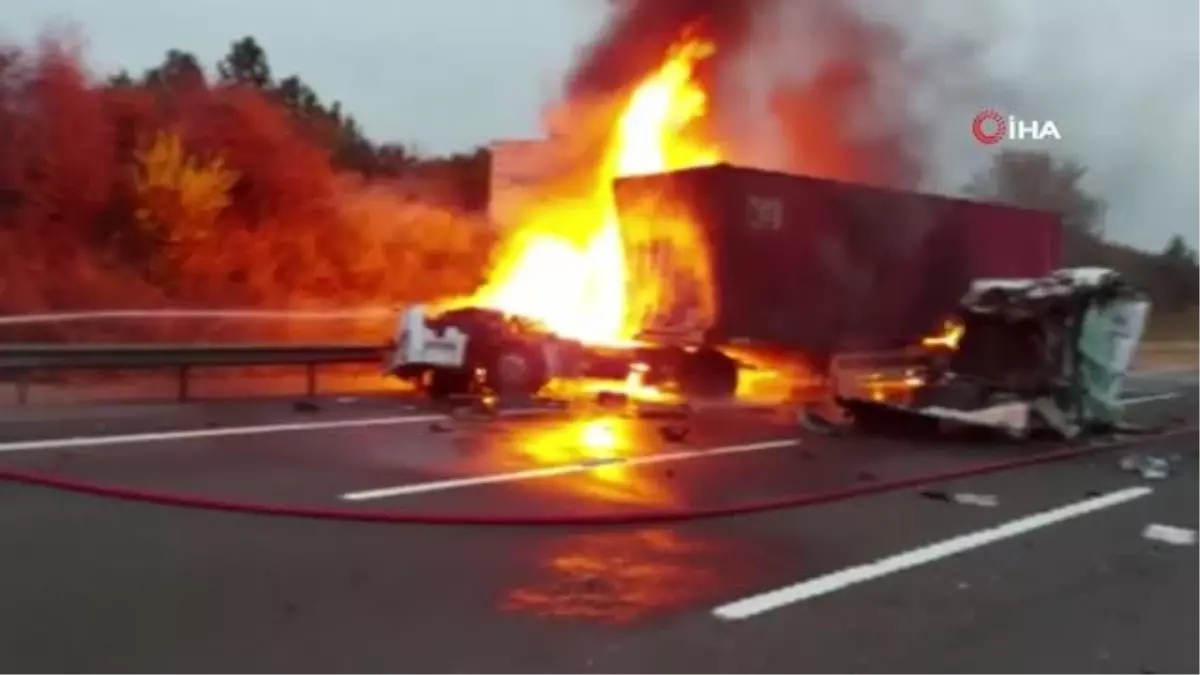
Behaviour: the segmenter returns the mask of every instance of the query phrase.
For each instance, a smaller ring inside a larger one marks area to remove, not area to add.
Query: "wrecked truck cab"
[[[571,346],[534,320],[480,307],[461,307],[434,313],[425,305],[415,305],[404,310],[400,317],[384,373],[417,383],[422,391],[435,399],[463,396],[504,395],[535,396],[552,377],[564,370]]]
[[[1046,277],[1031,279],[981,279],[974,281],[961,301],[957,322],[963,328],[951,352],[937,365],[927,358],[923,375],[902,404],[852,393],[837,392],[836,401],[853,420],[871,426],[911,424],[989,429],[1022,439],[1036,433],[1069,439],[1087,431],[1113,429],[1121,420],[1120,393],[1135,351],[1141,339],[1150,308],[1149,300],[1112,270],[1101,268],[1061,269]]]

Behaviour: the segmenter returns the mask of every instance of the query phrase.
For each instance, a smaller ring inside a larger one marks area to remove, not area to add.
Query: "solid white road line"
[[[1065,521],[1141,498],[1152,493],[1150,487],[1132,487],[1021,518],[992,528],[973,532],[892,556],[870,563],[845,569],[727,604],[712,610],[715,617],[726,620],[742,620],[792,604],[835,592],[852,586],[916,567]]]
[[[7,442],[0,442],[0,453],[54,449],[79,448],[113,445],[228,437],[290,432],[413,424],[447,419],[442,415],[409,415],[361,419],[292,423],[235,427],[213,428],[84,437],[73,437]]]
[[[0,454],[13,452],[92,447],[112,445],[256,435],[277,433],[417,424],[451,419],[443,414],[414,415],[410,415],[278,424],[136,433],[128,434],[40,439],[24,441],[0,442]],[[501,417],[529,416],[553,411],[533,408],[505,410],[498,412]]]
[[[1182,393],[1176,392],[1165,393],[1139,396],[1127,398],[1123,398],[1119,401],[1121,405],[1127,406],[1179,398]]]
[[[587,472],[602,466],[639,466],[713,456],[791,447],[801,444],[798,439],[779,440],[664,453],[615,459],[611,461],[591,461],[544,467],[512,472],[476,476],[395,486],[341,494],[341,499],[348,501],[364,501],[484,485],[552,477]]]

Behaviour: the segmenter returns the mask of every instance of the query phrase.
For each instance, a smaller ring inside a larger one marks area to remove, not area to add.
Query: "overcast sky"
[[[410,142],[427,151],[461,150],[497,138],[536,135],[542,103],[552,98],[576,51],[603,21],[603,2],[578,0],[3,0],[0,39],[29,41],[48,25],[74,23],[88,40],[88,61],[106,72],[124,67],[137,71],[155,64],[170,47],[191,51],[211,66],[240,35],[254,35],[265,46],[276,74],[298,73],[325,98],[341,100],[374,139]],[[1108,231],[1114,238],[1159,249],[1171,233],[1182,232],[1195,245],[1200,217],[1197,206],[1200,157],[1199,4],[1194,0],[865,0],[874,13],[901,26],[913,41],[913,55],[938,50],[952,40],[968,37],[979,47],[976,57],[931,77],[908,104],[919,106],[939,131],[930,155],[942,186],[958,185],[960,175],[985,165],[988,153],[969,138],[969,119],[982,106],[997,106],[1020,117],[1055,121],[1065,139],[1060,146],[1092,168],[1088,186],[1109,200]]]
[[[430,152],[464,149],[500,137],[537,135],[542,101],[552,98],[576,48],[597,30],[604,17],[602,3],[559,0],[3,0],[0,37],[27,42],[49,25],[71,23],[81,28],[88,45],[88,60],[95,69],[109,71],[124,67],[136,72],[158,63],[168,48],[193,52],[210,68],[239,36],[253,35],[265,48],[276,75],[298,74],[326,100],[340,100],[375,140],[411,141]]]

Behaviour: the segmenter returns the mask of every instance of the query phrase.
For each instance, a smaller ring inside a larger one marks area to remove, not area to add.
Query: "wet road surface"
[[[1197,666],[1197,548],[1147,541],[1141,531],[1150,524],[1197,528],[1196,433],[1142,441],[1137,450],[1175,457],[1170,478],[1153,482],[1120,470],[1116,459],[1128,450],[799,509],[682,524],[520,528],[331,522],[169,508],[0,482],[0,534],[5,544],[0,641],[5,671],[340,671],[1043,672],[1195,672]],[[465,516],[590,516],[724,507],[939,473],[1038,451],[1029,447],[813,437],[781,417],[746,411],[713,411],[690,421],[685,439],[672,432],[679,421],[544,413],[459,422],[444,432],[428,412],[393,400],[326,400],[317,411],[298,411],[287,401],[11,411],[0,422],[0,467],[36,471],[109,485],[279,506]],[[1133,389],[1134,418],[1150,422],[1197,416],[1194,378],[1147,379]],[[959,504],[941,498],[954,492],[994,496],[995,506]]]

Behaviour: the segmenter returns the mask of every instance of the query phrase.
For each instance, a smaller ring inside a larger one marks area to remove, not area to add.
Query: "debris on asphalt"
[[[453,431],[454,429],[453,425],[447,420],[439,420],[431,423],[429,429],[433,432],[444,433]]]
[[[874,482],[879,479],[878,475],[870,471],[863,470],[856,473],[856,477],[858,481],[863,482]]]
[[[845,431],[843,427],[815,410],[812,406],[806,405],[800,407],[797,412],[797,422],[801,427],[810,432],[822,435],[838,435]]]
[[[668,442],[679,443],[685,442],[690,432],[690,427],[670,425],[665,425],[659,428],[659,435]]]
[[[1198,536],[1195,530],[1179,527],[1157,524],[1146,525],[1142,533],[1144,538],[1150,540],[1177,546],[1189,546],[1196,545]]]
[[[1167,460],[1155,456],[1140,454],[1131,454],[1121,458],[1119,466],[1122,471],[1140,474],[1143,479],[1150,480],[1161,480],[1167,478],[1170,473],[1170,466]]]
[[[952,493],[934,490],[926,490],[919,493],[922,497],[933,500],[966,505],[990,508],[996,507],[1000,504],[997,496],[993,495],[970,493]]]
[[[308,413],[319,412],[321,409],[317,403],[309,400],[299,400],[294,402],[293,403],[293,409],[297,412]]]

